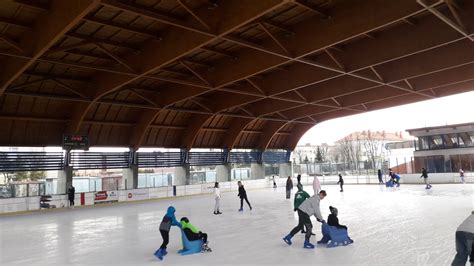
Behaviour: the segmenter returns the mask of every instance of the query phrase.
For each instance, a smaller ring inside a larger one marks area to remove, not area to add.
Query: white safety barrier
[[[139,189],[114,191],[103,191],[83,193],[76,193],[75,200],[75,207],[106,203],[135,201],[183,196],[209,194],[213,194],[213,183],[207,184],[203,184],[176,186],[176,195],[174,192],[174,187],[143,188]],[[24,197],[20,198],[12,198],[0,199],[0,214],[39,210],[40,197]],[[430,183],[460,183],[461,181],[458,173],[429,173],[429,179]],[[274,185],[270,176],[265,179],[253,180],[243,180],[246,189],[270,188]],[[346,184],[375,184],[378,180],[376,176],[348,176],[343,176]],[[68,207],[68,199],[67,195],[52,195],[50,203],[58,208],[63,208]],[[419,174],[405,174],[401,176],[401,183],[410,184],[420,184],[424,182]],[[229,192],[233,191],[237,192],[238,188],[237,181],[230,182],[219,182],[221,192]],[[337,176],[318,176],[322,185],[336,185],[338,178]],[[275,176],[276,185],[281,188],[286,186],[286,178],[279,178]],[[301,182],[306,185],[311,184],[314,178],[311,176],[303,176]],[[474,173],[466,173],[465,178],[466,182],[470,183],[474,183]],[[292,178],[293,184],[296,190],[296,178]],[[384,175],[384,180],[388,178]]]

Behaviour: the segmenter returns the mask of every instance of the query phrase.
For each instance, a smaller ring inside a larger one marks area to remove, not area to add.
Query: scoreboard
[[[88,150],[89,148],[89,139],[87,135],[80,135],[64,134],[63,136],[62,145],[64,150]]]

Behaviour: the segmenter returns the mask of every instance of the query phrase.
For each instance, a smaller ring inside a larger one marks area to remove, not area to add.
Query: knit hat
[[[331,214],[334,214],[338,212],[338,209],[332,206],[329,206],[329,207]]]

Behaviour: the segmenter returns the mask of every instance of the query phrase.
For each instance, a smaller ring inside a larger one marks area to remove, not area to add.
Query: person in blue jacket
[[[169,242],[169,233],[172,225],[173,226],[177,226],[181,229],[181,223],[176,220],[175,213],[176,209],[172,206],[168,206],[167,212],[163,218],[159,228],[161,235],[163,239],[163,242],[159,249],[155,252],[155,256],[162,260],[163,258],[167,253],[166,249]]]

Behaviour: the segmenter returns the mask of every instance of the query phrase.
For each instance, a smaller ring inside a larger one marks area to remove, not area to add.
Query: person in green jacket
[[[306,192],[303,190],[303,186],[300,182],[297,186],[298,191],[295,193],[294,202],[294,211],[297,211],[298,207],[308,198],[310,198],[310,195]],[[306,233],[304,229],[302,229],[301,233]],[[301,219],[299,215],[298,214],[300,220]],[[314,235],[313,232],[312,235]]]
[[[181,225],[184,232],[187,238],[191,241],[195,240],[199,240],[199,239],[203,241],[203,244],[202,251],[210,252],[212,251],[208,246],[208,242],[207,240],[208,236],[207,234],[200,231],[194,226],[190,223],[188,218],[183,216],[180,220]]]

